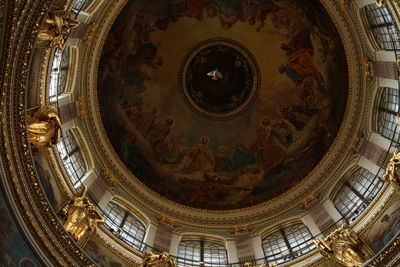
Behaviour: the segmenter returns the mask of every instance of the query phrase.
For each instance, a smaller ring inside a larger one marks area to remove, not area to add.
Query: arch
[[[65,50],[58,49],[58,48],[54,50],[53,58],[51,63],[50,80],[48,86],[48,92],[47,90],[48,98],[50,103],[56,103],[59,95],[63,94],[66,90],[66,85],[68,80],[68,76],[70,65],[70,48],[66,46]]]
[[[383,87],[379,96],[379,101],[377,101],[377,112],[376,121],[377,131],[383,136],[390,140],[394,140],[397,144],[399,141],[399,131],[398,127],[399,123],[398,118],[399,104],[399,89],[397,88]]]
[[[128,209],[120,205],[113,201],[110,201],[105,209],[103,213],[105,220],[105,225],[108,230],[131,247],[138,251],[143,251],[144,247],[144,241],[146,230],[146,225],[136,216]]]
[[[399,28],[394,16],[388,5],[386,5],[379,7],[374,3],[372,3],[363,7],[365,18],[366,25],[370,30],[377,47],[383,50],[391,50],[400,49],[400,43],[397,39],[399,32]]]
[[[284,263],[295,259],[315,249],[315,245],[312,241],[313,237],[306,225],[301,222],[293,223],[274,230],[268,234],[262,237],[262,246],[265,257],[266,264],[271,264],[275,265]]]
[[[83,184],[83,178],[88,169],[87,163],[85,160],[81,150],[81,146],[74,135],[72,130],[68,130],[63,132],[61,138],[57,144],[56,147],[65,170],[68,175],[73,186],[76,189],[80,188]]]
[[[352,171],[344,181],[335,195],[333,199],[333,202],[336,208],[348,223],[351,223],[355,221],[369,205],[377,195],[384,183],[382,179],[377,175],[372,173],[366,169],[359,167]]]

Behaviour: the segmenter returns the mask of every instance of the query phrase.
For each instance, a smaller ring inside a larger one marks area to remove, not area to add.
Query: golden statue
[[[78,26],[79,22],[71,17],[72,13],[62,10],[55,11],[51,11],[47,19],[46,19],[42,28],[39,32],[38,39],[44,41],[50,41],[50,47],[54,48],[58,48],[62,50],[65,49],[66,41],[72,29]]]
[[[384,180],[388,182],[398,191],[400,191],[400,150],[397,150],[393,155],[389,162],[384,175],[383,176]]]
[[[59,141],[61,137],[61,123],[59,118],[57,114],[57,110],[54,106],[49,105],[42,107],[31,117],[28,117],[27,121],[27,125],[28,137],[31,144],[36,148],[42,148],[55,145]]]
[[[382,7],[386,4],[387,0],[375,0],[375,2],[378,7]]]
[[[175,267],[177,266],[174,259],[166,252],[164,252],[160,255],[154,254],[150,251],[146,251],[144,254],[144,258],[142,264],[139,266],[144,267]]]
[[[352,231],[346,223],[333,232],[323,239],[317,239],[313,241],[322,255],[339,263],[344,266],[351,267],[357,267],[362,265],[366,260],[372,256],[368,248],[357,235],[353,230]]]
[[[65,230],[69,232],[78,243],[78,244],[83,245],[85,240],[84,237],[90,237],[87,235],[92,233],[96,230],[97,226],[104,223],[104,220],[95,207],[89,200],[86,196],[87,189],[84,185],[80,193],[69,201],[62,211],[67,217],[64,226]]]

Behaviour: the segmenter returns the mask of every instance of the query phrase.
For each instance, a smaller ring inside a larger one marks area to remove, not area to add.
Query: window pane
[[[347,180],[342,186],[334,198],[334,203],[339,212],[345,217],[348,222],[353,222],[366,208],[372,201],[375,197],[379,191],[383,184],[383,180],[378,176],[374,174],[363,168],[358,168]]]

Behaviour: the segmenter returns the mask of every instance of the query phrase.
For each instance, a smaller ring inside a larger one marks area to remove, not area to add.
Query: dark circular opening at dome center
[[[256,97],[260,84],[260,80],[259,69],[255,59],[247,49],[238,43],[228,39],[212,39],[201,42],[194,47],[188,54],[183,62],[180,74],[180,84],[182,92],[187,103],[198,113],[208,118],[219,120],[228,119],[238,115],[249,107]]]

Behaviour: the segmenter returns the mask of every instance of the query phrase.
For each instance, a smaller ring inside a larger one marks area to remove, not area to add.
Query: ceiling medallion
[[[179,73],[180,89],[186,101],[192,109],[201,115],[207,118],[217,120],[225,120],[233,118],[249,108],[254,101],[258,93],[260,85],[260,72],[255,58],[248,49],[239,43],[229,39],[209,39],[198,44],[190,50],[184,60]]]

